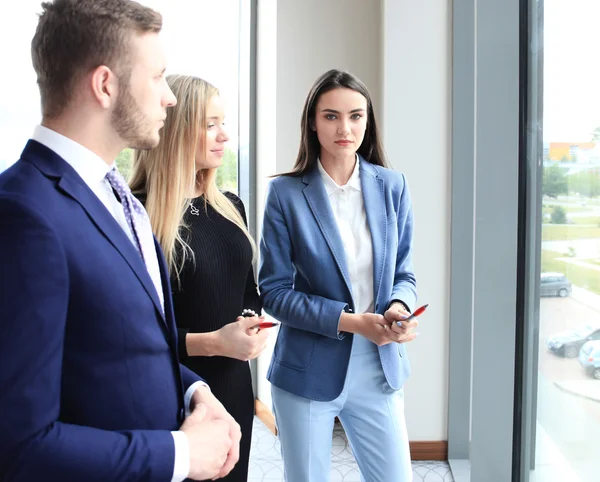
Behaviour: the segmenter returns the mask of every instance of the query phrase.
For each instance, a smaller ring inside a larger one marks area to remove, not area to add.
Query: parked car
[[[571,283],[564,274],[555,272],[548,272],[544,273],[541,273],[540,288],[540,296],[554,296],[565,297],[571,294],[572,289],[572,285]]]
[[[546,343],[548,349],[559,355],[570,358],[576,358],[580,352],[581,347],[588,341],[600,340],[600,327],[587,326],[583,328],[558,334],[554,336],[549,337]]]
[[[579,354],[579,361],[582,367],[592,376],[596,379],[600,380],[600,341],[587,341],[582,347]]]

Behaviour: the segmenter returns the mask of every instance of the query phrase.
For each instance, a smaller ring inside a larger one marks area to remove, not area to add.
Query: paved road
[[[548,351],[545,345],[547,337],[563,331],[579,328],[589,324],[600,325],[600,310],[573,297],[567,298],[542,298],[540,305],[540,332],[538,396],[538,420],[579,477],[581,482],[598,482],[600,478],[600,402],[591,401],[560,390],[553,382],[578,380],[599,383],[583,372],[577,360],[559,357]]]
[[[575,249],[575,251],[577,258],[582,258],[586,259],[593,258],[600,258],[600,239],[596,238],[590,239],[580,239],[568,241],[542,241],[542,249],[564,254],[568,254],[571,248]]]
[[[592,200],[588,199],[578,199],[572,196],[573,197],[568,198],[564,196],[559,196],[558,199],[549,198],[545,197],[543,200],[543,205],[556,205],[576,207],[586,208],[592,210],[596,209],[600,207],[600,201],[596,198]]]
[[[539,370],[550,380],[555,381],[578,380],[592,380],[582,371],[577,359],[568,359],[555,355],[546,348],[546,341],[549,336],[565,331],[582,328],[588,325],[600,326],[600,311],[593,308],[572,298],[547,298],[543,297],[540,304],[540,323]],[[597,404],[600,410],[600,403]]]
[[[559,200],[558,201],[545,199],[543,203],[547,206],[560,206],[570,208],[574,208],[581,209],[581,211],[566,212],[569,218],[585,217],[589,217],[600,216],[600,205],[593,203],[588,203],[585,207],[582,203],[578,202]]]

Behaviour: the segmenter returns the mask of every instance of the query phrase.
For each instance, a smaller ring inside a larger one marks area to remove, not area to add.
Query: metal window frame
[[[538,351],[539,347],[541,250],[542,230],[543,118],[543,32],[544,0],[521,0],[521,133],[520,148],[519,237],[517,325],[516,339],[517,345],[515,380],[515,408],[513,454],[513,481],[529,481],[530,471],[535,468],[537,424]]]
[[[519,169],[521,128],[520,49],[521,0],[455,0],[453,4],[453,19],[452,204],[448,444],[450,464],[456,481],[506,482],[513,479],[514,402],[517,317],[517,271],[519,247]],[[500,356],[489,359],[492,351]]]
[[[239,138],[238,161],[238,192],[245,206],[248,219],[249,230],[256,239],[256,89],[257,23],[257,0],[239,0],[240,25],[239,60],[238,72],[239,78],[238,103],[239,109],[238,126]]]
[[[239,111],[238,124],[239,139],[238,158],[238,193],[245,206],[249,231],[253,238],[257,239],[256,189],[257,161],[256,109],[257,61],[257,0],[239,0],[239,24],[240,28],[238,73],[239,77],[238,100]],[[257,381],[257,359],[250,361],[253,391],[256,398],[258,392]]]

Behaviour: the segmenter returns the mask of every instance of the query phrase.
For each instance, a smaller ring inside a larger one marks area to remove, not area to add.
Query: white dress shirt
[[[346,264],[348,269],[355,312],[359,313],[374,312],[373,252],[371,235],[365,210],[360,177],[360,160],[356,155],[356,163],[352,174],[345,185],[339,186],[327,173],[319,160],[317,161],[319,170],[324,184],[343,244],[345,252]],[[354,334],[352,353],[353,355],[371,351],[376,349],[376,345],[360,335]]]
[[[122,205],[115,196],[111,186],[105,176],[114,166],[109,165],[97,155],[80,144],[54,131],[43,126],[36,126],[32,139],[47,147],[56,153],[70,165],[105,206],[121,227],[135,246],[136,242],[126,220]],[[180,431],[172,432],[175,448],[175,460],[173,477],[171,482],[182,482],[189,475],[190,456],[189,443],[185,434]],[[190,386],[185,395],[186,412],[189,416],[189,404],[194,391],[200,386],[208,386],[203,382],[196,382]],[[159,272],[158,256],[154,256],[147,260],[151,268]]]

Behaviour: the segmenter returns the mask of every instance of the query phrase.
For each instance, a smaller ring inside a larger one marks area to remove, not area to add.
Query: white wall
[[[395,169],[406,173],[411,191],[415,218],[414,259],[420,302],[431,304],[418,330],[421,335],[408,348],[412,366],[412,375],[406,385],[406,413],[410,440],[447,440],[449,313],[450,216],[451,56],[451,0],[383,0],[384,43],[383,50],[383,134],[387,154]]]
[[[291,170],[296,157],[300,140],[300,119],[304,101],[312,84],[320,75],[333,68],[347,70],[361,78],[371,93],[375,104],[379,106],[381,87],[381,0],[278,0],[277,64],[277,167],[279,171]]]
[[[446,440],[447,396],[449,242],[450,154],[449,138],[450,60],[449,0],[303,0],[258,0],[258,130],[257,214],[259,233],[268,175],[292,169],[299,143],[301,111],[306,94],[316,78],[330,68],[349,70],[363,80],[371,92],[384,137],[386,150],[394,168],[407,174],[413,198],[416,221],[415,244],[415,260],[421,300],[432,304],[419,330],[422,335],[409,348],[414,373],[406,388],[406,411],[410,440]],[[265,377],[273,346],[258,359],[258,398],[271,407],[270,389]]]

